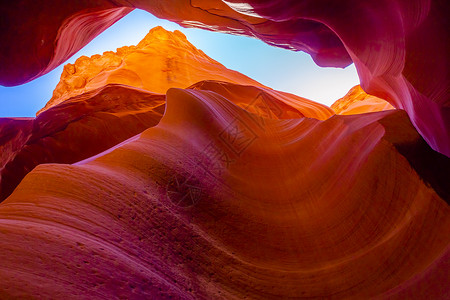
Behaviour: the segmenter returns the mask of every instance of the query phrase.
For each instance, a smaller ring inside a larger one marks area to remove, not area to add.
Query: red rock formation
[[[132,8],[118,7],[108,1],[97,0],[93,1],[79,1],[75,3],[63,2],[49,4],[46,0],[38,0],[36,1],[13,1],[0,5],[0,12],[2,16],[0,23],[2,43],[0,45],[1,84],[7,86],[20,84],[31,80],[45,74],[64,62],[95,37],[118,20],[130,12]]]
[[[5,41],[0,48],[0,83],[6,85],[23,83],[52,69],[78,50],[81,46],[122,15],[128,12],[128,8],[114,10],[113,7],[131,6],[144,9],[160,17],[175,21],[186,27],[196,27],[257,37],[270,44],[310,53],[315,61],[322,66],[346,66],[353,61],[359,73],[362,87],[367,93],[387,100],[397,108],[406,110],[415,127],[433,148],[450,157],[450,131],[448,103],[450,37],[448,33],[448,2],[443,0],[374,0],[361,2],[356,0],[336,1],[299,0],[237,1],[202,0],[192,1],[183,0],[155,1],[136,0],[130,1],[114,1],[115,6],[109,1],[101,0],[71,4],[61,2],[50,6],[41,1],[28,0],[1,5],[2,20],[0,40]],[[87,34],[74,35],[82,31]]]
[[[255,95],[255,100],[245,96],[247,102],[254,103],[261,94],[255,93],[252,87],[206,82],[190,90],[170,89],[167,94],[167,109],[159,124],[143,132],[138,138],[94,159],[73,165],[57,164],[40,165],[27,175],[11,196],[0,205],[0,294],[2,298],[30,297],[35,298],[168,298],[199,299],[226,298],[302,298],[366,299],[374,297],[396,299],[445,299],[449,292],[447,265],[449,261],[450,211],[448,204],[449,188],[444,179],[450,170],[448,158],[431,150],[412,126],[405,112],[398,110],[350,116],[334,116],[323,121],[310,118],[281,119],[274,113],[249,112],[231,102],[243,104],[241,95]],[[271,99],[268,105],[282,104]],[[440,166],[428,173],[430,166]]]
[[[345,115],[358,114],[362,113],[382,111],[396,109],[386,101],[377,97],[365,93],[359,85],[357,85],[351,89],[345,96],[339,99],[330,106],[336,114]]]
[[[41,114],[35,119],[0,118],[0,202],[10,195],[26,174],[39,164],[48,163],[73,163],[95,155],[129,138],[158,123],[164,111],[165,95],[154,94],[144,90],[125,86],[111,84],[72,98],[61,104],[52,108]]]
[[[127,299],[160,298],[206,299],[279,298],[384,299],[448,299],[450,292],[449,264],[450,258],[449,158],[432,150],[429,145],[449,156],[450,146],[448,115],[448,4],[442,0],[319,1],[205,1],[83,1],[75,3],[58,2],[49,7],[42,1],[25,0],[1,6],[1,28],[0,63],[0,83],[15,84],[35,78],[56,66],[104,28],[129,11],[118,7],[132,5],[188,26],[255,36],[269,43],[310,53],[319,65],[343,66],[355,61],[364,90],[406,110],[395,110],[355,115],[334,115],[330,109],[299,97],[262,87],[210,81],[195,84],[188,89],[169,89],[165,113],[159,123],[131,139],[123,140],[158,122],[165,97],[136,88],[115,85],[103,87],[107,80],[100,76],[99,86],[42,112],[36,119],[2,120],[0,130],[2,182],[16,182],[35,166],[0,206],[0,298],[52,298]],[[51,160],[76,164],[42,164]],[[131,76],[115,76],[136,83]]]
[[[163,113],[165,100],[163,95],[150,93],[144,90],[116,84],[111,84],[71,98],[39,115],[36,119],[30,118],[0,118],[0,202],[10,195],[23,178],[37,165],[45,163],[74,163],[91,157],[157,124]],[[264,88],[232,84],[227,82],[202,81],[190,87],[191,89],[212,91],[225,97],[248,111],[263,117],[284,119],[305,117],[325,120],[334,114],[332,110],[325,106],[291,94]]]
[[[124,84],[148,90],[157,93],[165,93],[170,87],[186,87],[202,80],[221,80],[236,83],[264,87],[260,83],[236,71],[228,69],[218,62],[209,57],[190,43],[181,31],[170,32],[161,27],[154,27],[137,46],[127,46],[117,49],[117,52],[108,51],[100,55],[95,55],[89,58],[85,56],[78,58],[75,63],[65,65],[60,81],[54,91],[53,96],[46,105],[39,113],[69,98],[103,86],[110,83]]]

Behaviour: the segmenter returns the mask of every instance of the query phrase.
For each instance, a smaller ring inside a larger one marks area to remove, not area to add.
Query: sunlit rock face
[[[405,110],[414,125],[433,149],[450,156],[450,118],[448,93],[450,40],[448,19],[449,3],[443,0],[376,0],[366,1],[352,0],[344,1],[290,0],[248,1],[236,0],[199,0],[195,1],[179,0],[150,1],[140,0],[110,2],[105,0],[72,3],[62,2],[47,5],[41,1],[28,0],[1,5],[2,18],[0,38],[3,42],[0,49],[0,83],[7,85],[20,84],[47,72],[72,55],[98,33],[129,11],[129,6],[144,9],[159,17],[174,21],[184,26],[254,36],[270,44],[290,49],[305,51],[321,66],[345,66],[354,62],[359,74],[362,88],[368,93],[387,100],[394,106]]]
[[[24,297],[43,298],[125,298],[129,299],[158,298],[208,299],[303,298],[365,299],[375,297],[395,299],[444,299],[448,292],[448,273],[450,225],[450,209],[443,199],[448,199],[449,189],[444,177],[450,170],[447,157],[433,151],[413,128],[405,112],[397,110],[348,116],[335,115],[325,120],[293,116],[299,110],[287,109],[281,102],[268,101],[270,110],[263,114],[252,106],[242,109],[244,102],[257,103],[259,95],[250,87],[207,81],[190,89],[170,89],[167,94],[166,110],[159,124],[142,132],[139,136],[103,154],[75,164],[41,164],[27,175],[9,198],[0,205],[0,295],[4,298]],[[40,117],[50,113],[65,103],[42,113]],[[424,166],[440,166],[429,173]],[[278,115],[279,107],[285,115]]]
[[[358,114],[362,113],[382,111],[395,109],[390,103],[385,100],[379,98],[365,93],[363,89],[358,85],[350,90],[345,96],[339,99],[330,106],[336,114],[345,115]]]
[[[157,93],[165,93],[170,87],[179,87],[183,88],[202,80],[223,80],[228,82],[260,86],[261,84],[238,72],[228,69],[218,62],[212,59],[190,43],[181,31],[170,32],[161,27],[154,27],[137,46],[127,46],[117,49],[117,52],[106,52],[101,55],[95,55],[89,58],[85,56],[78,58],[75,63],[65,65],[60,81],[54,91],[53,96],[40,112],[76,95],[98,88],[110,83],[118,83],[145,89]]]

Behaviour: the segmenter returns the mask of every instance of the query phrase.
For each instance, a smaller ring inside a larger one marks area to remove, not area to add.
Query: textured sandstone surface
[[[148,91],[165,91],[171,86],[186,86],[194,81],[193,89],[208,89],[226,97],[231,93],[229,99],[239,106],[261,114],[275,114],[279,119],[307,117],[323,120],[332,116],[335,112],[326,106],[298,96],[264,87],[257,82],[216,62],[188,42],[183,34],[178,31],[170,32],[160,27],[156,27],[136,46],[119,48],[117,53],[109,52],[89,58],[83,57],[79,58],[74,65],[67,64],[51,99],[36,119],[0,118],[0,202],[9,196],[26,174],[39,164],[48,163],[73,163],[93,156],[157,124],[164,112],[165,96]],[[211,80],[197,82],[201,78],[218,78],[228,82]],[[231,84],[239,80],[243,85]]]
[[[0,6],[2,32],[0,36],[1,43],[0,50],[0,84],[14,85],[26,82],[51,70],[73,54],[91,39],[134,7],[146,10],[158,17],[174,21],[184,26],[258,37],[269,44],[309,53],[318,65],[342,67],[354,62],[359,74],[362,87],[367,93],[388,100],[394,107],[406,110],[415,127],[433,149],[450,156],[450,116],[448,90],[450,83],[449,66],[450,39],[448,17],[450,3],[445,0],[374,0],[362,2],[358,0],[335,1],[329,0],[246,0],[194,0],[154,0],[110,1],[104,0],[72,2],[59,2],[48,6],[44,0],[25,0]]]
[[[158,123],[164,112],[165,104],[165,95],[151,93],[145,90],[117,84],[110,84],[70,98],[62,103],[54,106],[43,112],[36,118],[0,118],[0,202],[8,197],[24,176],[40,163],[74,163],[88,158],[108,149]],[[289,119],[306,117],[324,120],[332,116],[334,112],[326,106],[294,95],[266,88],[209,80],[198,82],[189,88],[196,90],[207,90],[226,97],[235,104],[262,117],[269,118]]]
[[[0,5],[0,84],[11,85],[26,82],[51,70],[135,6],[186,26],[253,36],[279,47],[307,51],[320,66],[345,66],[354,61],[365,93],[356,87],[334,105],[335,110],[294,95],[272,90],[231,72],[224,78],[210,76],[210,66],[228,72],[184,41],[182,34],[161,32],[167,41],[158,47],[172,50],[160,53],[148,42],[79,60],[77,65],[67,66],[48,108],[35,118],[0,118],[0,197],[10,196],[0,203],[0,298],[66,299],[372,299],[448,299],[450,295],[450,187],[447,182],[450,174],[448,30],[448,2],[440,0],[372,0],[368,1],[286,0],[249,1],[226,0],[109,1],[103,0],[47,3],[43,0],[23,0]],[[161,59],[174,51],[173,42],[188,49],[189,56],[178,65]],[[153,73],[132,66],[149,56],[156,56]],[[398,110],[390,110],[375,97],[388,100]],[[191,65],[193,55],[202,63]]]
[[[381,111],[395,109],[390,103],[385,100],[379,98],[365,93],[363,89],[358,85],[351,89],[345,96],[339,99],[331,105],[331,109],[333,109],[336,114],[343,115],[347,115]]]
[[[187,40],[183,33],[177,30],[170,32],[161,27],[154,27],[137,46],[125,46],[117,49],[117,52],[108,51],[100,55],[95,55],[89,58],[85,56],[78,58],[74,64],[68,64],[64,66],[60,81],[53,92],[53,96],[46,105],[39,113],[71,97],[103,86],[110,83],[123,84],[140,88],[153,92],[165,94],[170,87],[179,87],[184,88],[202,80],[221,80],[236,83],[263,87],[263,85],[236,71],[228,69],[218,62],[212,59],[194,46]]]
[[[450,171],[448,158],[433,151],[413,128],[404,111],[396,110],[348,116],[334,116],[323,121],[311,118],[280,119],[271,105],[272,113],[260,114],[256,109],[251,113],[232,102],[240,103],[239,94],[252,94],[244,86],[232,88],[242,93],[225,93],[231,87],[227,83],[219,95],[220,83],[208,84],[191,89],[169,89],[166,110],[159,124],[109,152],[76,164],[41,164],[27,175],[11,196],[0,205],[0,293],[2,297],[67,298],[181,298],[185,299],[304,298],[357,299],[376,297],[394,299],[445,299],[448,294],[448,272],[450,229],[449,189],[442,177]],[[427,175],[423,165],[436,169]]]

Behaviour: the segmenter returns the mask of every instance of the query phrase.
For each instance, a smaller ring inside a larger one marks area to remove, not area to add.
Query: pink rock
[[[184,26],[255,36],[271,44],[290,49],[307,51],[320,66],[346,66],[353,61],[358,71],[363,89],[368,93],[387,100],[394,106],[405,110],[416,128],[433,149],[450,156],[450,125],[448,89],[449,83],[449,50],[448,18],[449,4],[443,0],[385,0],[357,1],[301,0],[239,1],[199,0],[193,5],[188,1],[173,0],[167,1],[118,1],[115,6],[106,0],[86,3],[69,4],[65,2],[49,6],[37,1],[27,0],[2,6],[2,30],[0,40],[4,41],[0,49],[0,83],[6,85],[20,84],[45,73],[57,66],[105,28],[130,11],[120,6],[133,6],[144,9],[160,17],[175,21]]]

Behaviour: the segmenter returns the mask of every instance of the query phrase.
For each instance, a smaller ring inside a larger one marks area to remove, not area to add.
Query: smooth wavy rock
[[[372,0],[362,2],[358,0],[334,1],[300,0],[270,0],[266,1],[246,0],[197,0],[193,1],[181,0],[148,1],[144,0],[79,2],[75,3],[63,2],[46,5],[41,1],[27,0],[1,5],[0,60],[0,85],[14,85],[28,81],[49,71],[76,52],[80,47],[121,16],[127,13],[130,6],[144,9],[159,17],[174,21],[186,27],[196,27],[212,30],[256,37],[272,45],[309,53],[318,65],[343,67],[354,62],[359,74],[362,88],[369,94],[388,100],[394,107],[405,110],[416,128],[433,149],[450,156],[450,116],[448,90],[450,84],[449,67],[450,40],[448,15],[450,3],[444,0]]]
[[[163,115],[165,106],[165,95],[155,94],[144,90],[116,84],[111,84],[72,98],[57,106],[53,107],[41,114],[36,118],[19,119],[13,118],[0,118],[0,202],[10,195],[26,174],[39,164],[48,163],[72,163],[85,159],[108,149],[128,139],[157,124]]]
[[[243,109],[235,87],[225,85],[220,94],[217,83],[212,89],[169,89],[166,110],[159,124],[146,130],[136,138],[94,158],[74,164],[41,164],[26,176],[11,196],[0,205],[0,294],[2,298],[72,298],[109,299],[180,298],[184,299],[301,298],[360,299],[375,297],[394,299],[446,299],[450,291],[448,275],[450,228],[449,188],[444,179],[450,170],[448,158],[432,150],[414,129],[404,111],[396,110],[347,116],[335,115],[325,120],[309,118],[282,119],[275,113],[260,114],[261,110]]]
[[[179,87],[184,88],[202,80],[218,80],[263,87],[260,83],[236,71],[228,69],[218,62],[209,57],[190,43],[186,38],[184,34],[177,30],[170,32],[159,26],[152,29],[137,46],[126,46],[117,49],[117,52],[108,51],[100,55],[94,55],[89,58],[85,56],[78,58],[74,64],[68,64],[64,66],[60,81],[53,92],[53,96],[39,113],[72,97],[111,83],[123,84],[148,90],[152,92],[164,94],[170,87]]]
[[[235,104],[250,112],[265,118],[290,119],[306,117],[321,120],[325,120],[336,113],[327,106],[289,93],[278,91],[268,88],[234,84],[227,82],[223,82],[212,80],[204,80],[189,87],[189,89],[198,90],[206,90],[214,92],[224,97]]]
[[[145,90],[117,84],[109,84],[103,87],[72,97],[42,113],[36,118],[0,118],[0,202],[9,196],[25,175],[38,165],[44,163],[74,163],[100,153],[158,123],[164,111],[165,95],[151,93]],[[335,114],[331,109],[324,105],[287,93],[265,88],[209,80],[199,82],[190,87],[192,89],[213,91],[229,99],[235,104],[266,118],[272,116],[281,119],[309,117],[324,120]]]
[[[73,3],[67,2],[52,3],[51,5],[45,0],[27,1],[13,1],[0,4],[0,12],[2,16],[0,23],[2,43],[0,43],[0,84],[7,86],[22,84],[47,73],[64,62],[99,34],[134,9],[126,7],[120,7],[108,1],[78,1]]]
[[[360,85],[357,85],[352,88],[345,96],[339,99],[330,106],[336,114],[343,115],[361,114],[362,113],[382,111],[396,109],[388,102],[380,98],[368,94],[364,92]]]

